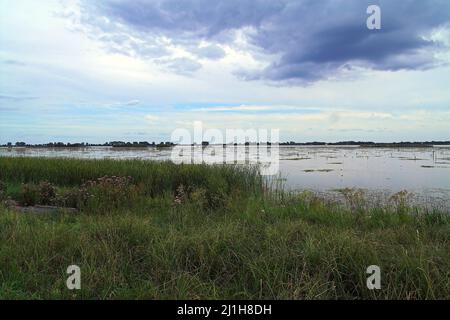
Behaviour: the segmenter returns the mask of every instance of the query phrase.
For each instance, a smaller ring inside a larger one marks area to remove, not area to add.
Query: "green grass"
[[[177,165],[170,162],[166,162],[131,160],[91,160],[52,158],[0,157],[0,180],[19,183],[28,182],[33,182],[37,183],[42,180],[47,180],[55,184],[63,186],[76,186],[87,180],[101,177],[106,175],[113,176],[131,176],[136,183],[142,183],[146,193],[152,196],[160,195],[168,191],[174,191],[180,184],[211,189],[222,188],[225,192],[230,192],[234,189],[244,189],[250,192],[259,192],[255,188],[261,186],[261,178],[257,173],[256,167],[249,169],[226,166],[188,165]]]
[[[13,196],[19,192],[20,184],[47,180],[57,185],[59,190],[74,188],[85,181],[107,175],[130,176],[144,187],[132,204],[112,208],[101,202],[74,215],[64,213],[40,215],[17,213],[0,206],[0,299],[200,299],[419,299],[450,299],[450,216],[439,212],[418,213],[403,206],[376,208],[364,211],[343,209],[306,194],[299,195],[267,192],[255,170],[233,167],[177,166],[167,162],[160,163],[137,161],[47,159],[33,158],[0,158],[0,180],[5,181]],[[80,266],[82,274],[82,290],[72,292],[66,288],[66,268],[72,264]],[[373,291],[366,288],[366,268],[370,265],[380,265],[382,289]],[[173,204],[180,183],[193,190],[193,196],[179,204]],[[208,195],[194,190],[204,190],[225,199],[217,206],[205,205],[203,197]]]

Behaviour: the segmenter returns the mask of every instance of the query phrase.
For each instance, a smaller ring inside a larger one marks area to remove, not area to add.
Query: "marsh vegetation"
[[[0,298],[17,299],[21,298],[108,299],[116,298],[195,299],[241,298],[246,299],[323,299],[327,298],[398,299],[450,298],[450,217],[443,212],[418,210],[409,206],[408,193],[397,193],[386,206],[374,207],[365,206],[365,194],[355,189],[340,189],[349,205],[343,206],[308,192],[294,193],[270,188],[253,168],[236,166],[176,165],[169,162],[149,162],[137,160],[91,160],[0,157],[0,273]],[[6,204],[13,199],[22,205],[49,204],[60,206],[59,212],[36,214],[18,212]],[[80,266],[82,273],[82,290],[72,292],[66,288],[66,268],[73,264]],[[382,290],[369,290],[366,286],[366,267],[377,264],[382,269]],[[77,213],[64,211],[64,206],[77,207]]]

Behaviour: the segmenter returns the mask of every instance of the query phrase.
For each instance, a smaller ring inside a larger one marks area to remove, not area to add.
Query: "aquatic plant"
[[[367,203],[365,196],[367,195],[363,189],[353,188],[343,188],[345,189],[340,189],[338,190],[344,197],[347,203],[349,208],[354,212],[359,212],[364,211]]]
[[[397,212],[401,213],[406,212],[410,209],[411,205],[410,204],[413,194],[409,192],[406,190],[402,190],[390,196],[389,201],[392,205],[393,204],[397,211]]]

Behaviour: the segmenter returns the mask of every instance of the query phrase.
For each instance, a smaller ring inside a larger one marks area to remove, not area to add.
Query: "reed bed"
[[[236,166],[212,165],[198,164],[200,165],[186,164],[178,165],[168,161],[117,160],[109,159],[96,159],[88,160],[68,158],[40,158],[18,157],[0,157],[0,180],[19,183],[28,182],[36,183],[45,180],[61,186],[74,186],[79,185],[89,180],[93,180],[105,176],[115,176],[132,177],[135,182],[143,186],[147,194],[153,196],[175,191],[179,185],[210,188],[215,189],[223,187],[225,192],[229,192],[233,189],[241,189],[253,193],[260,193],[262,184],[262,179],[256,167],[247,168]]]

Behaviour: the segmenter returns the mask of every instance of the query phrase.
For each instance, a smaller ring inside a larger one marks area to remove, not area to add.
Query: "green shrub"
[[[94,180],[88,181],[82,185],[78,191],[78,199],[82,201],[82,203],[78,205],[79,207],[96,208],[108,210],[122,207],[131,206],[138,198],[142,193],[142,189],[133,183],[133,179],[131,177],[105,176]]]
[[[24,206],[33,206],[38,204],[41,205],[51,205],[55,204],[56,200],[56,188],[50,183],[46,181],[42,181],[37,185],[32,183],[22,184],[19,194],[18,199],[19,203]]]
[[[207,191],[203,188],[197,188],[199,189],[195,189],[190,195],[190,198],[194,204],[201,208],[205,208],[208,206]]]
[[[173,205],[178,206],[185,204],[193,204],[196,206],[205,210],[212,209],[217,209],[225,206],[227,201],[228,197],[224,191],[218,188],[214,188],[207,190],[201,187],[191,187],[187,188],[182,184],[176,188],[176,190],[174,194]]]
[[[22,184],[18,200],[21,205],[26,206],[33,206],[38,203],[39,199],[39,193],[40,195],[39,188],[34,184],[29,183],[25,184]]]
[[[81,205],[87,201],[88,200],[83,198],[83,193],[81,193],[79,188],[72,188],[68,189],[60,190],[55,200],[56,205],[63,207],[70,208],[81,208]]]
[[[56,195],[56,189],[50,182],[46,181],[41,181],[38,186],[39,190],[39,196],[38,203],[42,205],[51,205],[55,203]]]
[[[185,190],[184,184],[183,186],[182,184],[178,186],[176,190],[174,199],[173,203],[176,207],[185,203],[187,199],[187,193]]]
[[[228,200],[228,197],[226,193],[222,191],[218,190],[219,191],[210,191],[206,193],[208,203],[208,207],[211,209],[216,209],[221,208],[225,206]]]

